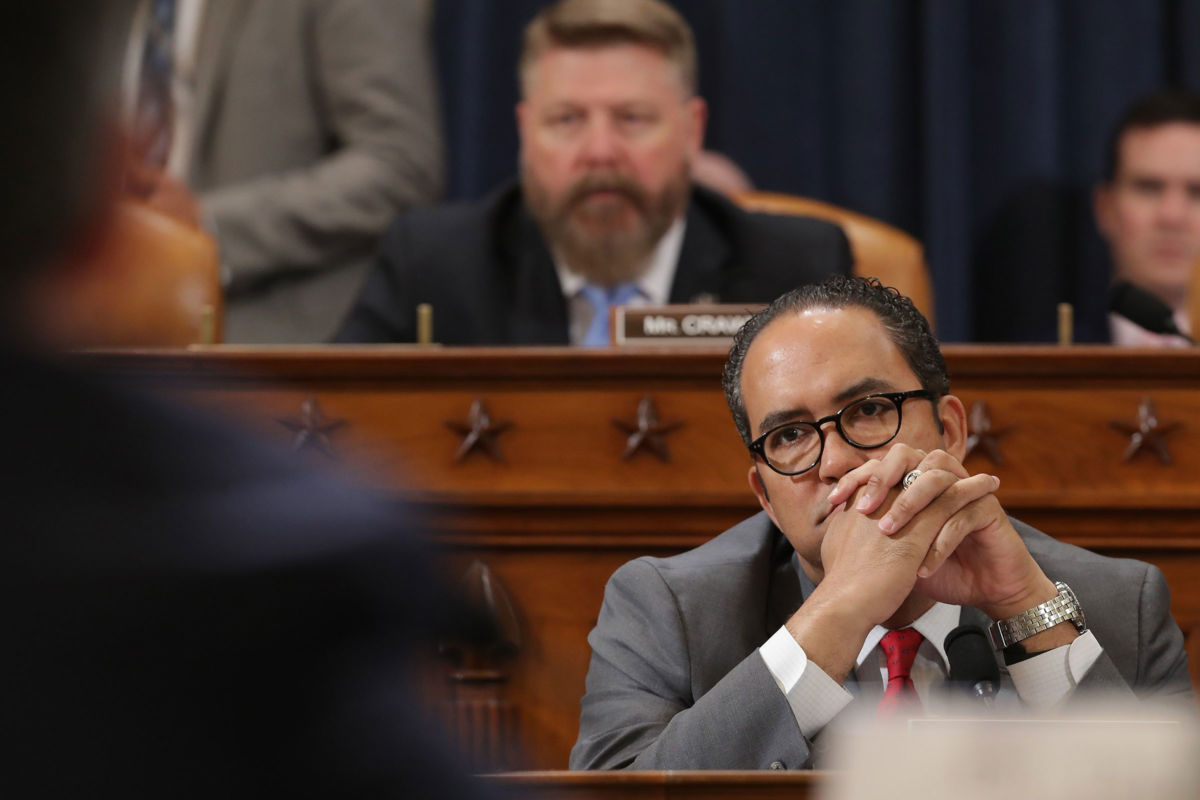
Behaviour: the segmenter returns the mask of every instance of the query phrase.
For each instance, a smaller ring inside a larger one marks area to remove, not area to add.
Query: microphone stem
[[[981,681],[974,684],[971,689],[971,694],[976,698],[981,701],[985,709],[989,711],[993,710],[998,687],[993,681]]]

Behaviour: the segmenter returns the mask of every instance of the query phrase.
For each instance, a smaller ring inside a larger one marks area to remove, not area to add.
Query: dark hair
[[[1114,180],[1119,168],[1119,151],[1121,140],[1129,130],[1140,128],[1152,128],[1171,123],[1184,123],[1200,125],[1200,95],[1183,89],[1172,88],[1158,91],[1140,98],[1127,108],[1119,119],[1108,141],[1103,179],[1106,184]]]
[[[904,356],[923,388],[940,396],[949,393],[949,379],[944,359],[927,320],[908,298],[893,288],[885,287],[875,278],[839,276],[832,276],[823,283],[800,286],[781,296],[745,323],[736,335],[724,369],[723,382],[726,398],[740,436],[747,446],[751,443],[752,437],[741,388],[741,379],[745,357],[755,338],[768,324],[781,315],[819,308],[831,310],[858,307],[871,311],[880,319],[891,339]]]
[[[20,5],[0,35],[0,106],[9,112],[0,148],[0,220],[0,253],[4,253],[0,276],[0,291],[6,303],[14,302],[21,286],[38,269],[53,261],[82,222],[95,212],[97,178],[104,169],[102,141],[115,104],[119,77],[121,26],[130,19],[130,2],[79,2],[75,0],[40,0]]]
[[[660,0],[561,0],[542,10],[526,27],[517,71],[523,93],[526,73],[535,60],[549,49],[556,47],[600,47],[618,44],[638,44],[656,49],[678,67],[685,91],[694,95],[698,87],[696,51],[693,34],[687,23],[675,9]]]

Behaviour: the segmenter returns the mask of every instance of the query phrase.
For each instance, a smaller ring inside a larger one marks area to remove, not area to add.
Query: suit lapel
[[[507,276],[505,289],[511,293],[508,303],[504,304],[508,311],[507,318],[496,321],[507,329],[507,340],[514,344],[569,344],[569,336],[566,304],[553,262],[536,223],[522,204],[512,210],[511,218],[500,223],[502,228],[498,239],[501,248],[500,259]]]
[[[522,201],[506,210],[504,206],[520,197],[518,192],[510,198],[503,198],[499,206],[499,217],[496,221],[499,257],[505,276],[506,290],[511,292],[509,320],[497,322],[507,326],[508,340],[515,344],[558,343],[569,343],[567,307],[552,259],[539,229]],[[710,212],[697,202],[693,191],[693,202],[689,204],[685,234],[670,295],[671,303],[721,302],[725,268],[731,256],[730,244]]]
[[[723,302],[721,295],[724,289],[724,271],[731,254],[730,244],[710,215],[697,201],[697,196],[694,191],[686,217],[686,230],[670,295],[670,303]]]
[[[195,141],[198,145],[211,140],[210,131],[214,123],[230,65],[230,56],[243,27],[240,23],[249,4],[246,0],[207,0],[197,46],[195,129]],[[193,153],[188,169],[190,179],[195,177],[192,173],[205,155],[197,149]]]
[[[775,540],[773,546],[771,561],[771,576],[768,592],[765,625],[766,636],[770,636],[788,620],[814,588],[812,583],[799,567],[795,551],[782,533],[773,527]]]

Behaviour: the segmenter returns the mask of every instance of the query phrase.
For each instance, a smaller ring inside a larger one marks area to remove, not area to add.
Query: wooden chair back
[[[214,239],[204,231],[134,200],[119,202],[114,232],[85,264],[69,271],[54,287],[47,325],[61,342],[73,347],[164,347],[219,343],[222,306],[218,250]]]

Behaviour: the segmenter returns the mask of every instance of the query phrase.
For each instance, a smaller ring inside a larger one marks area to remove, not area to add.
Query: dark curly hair
[[[904,356],[923,388],[940,396],[949,393],[949,379],[944,359],[928,322],[908,297],[889,287],[885,287],[875,278],[839,276],[832,276],[823,283],[800,286],[781,296],[745,323],[735,337],[723,372],[723,383],[726,399],[743,442],[748,446],[752,437],[741,388],[741,377],[746,354],[757,335],[774,319],[784,313],[796,313],[815,308],[834,309],[857,307],[866,309],[878,316],[889,336]]]

